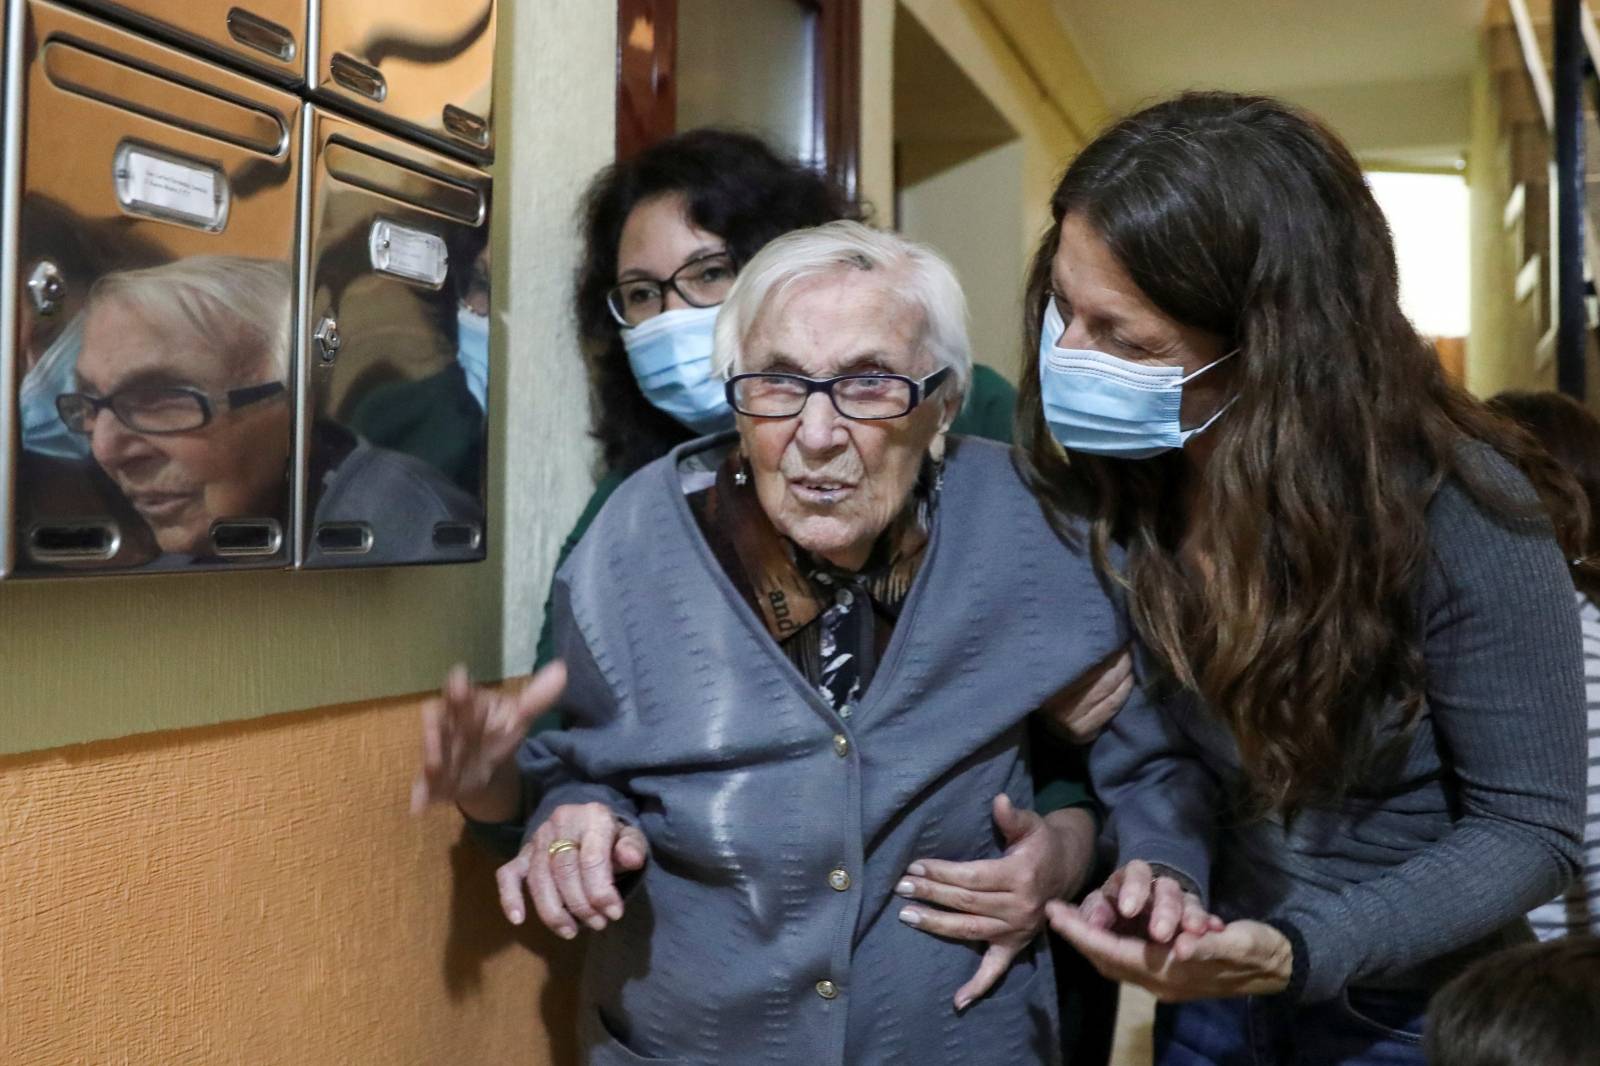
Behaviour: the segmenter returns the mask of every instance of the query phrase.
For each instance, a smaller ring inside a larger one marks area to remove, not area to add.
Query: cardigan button
[[[825,1000],[832,1000],[838,997],[839,991],[836,985],[830,980],[823,979],[817,982],[815,986],[815,990],[818,995]]]
[[[843,867],[832,869],[828,876],[828,882],[831,888],[838,892],[847,891],[851,885],[851,879],[847,871]]]
[[[841,758],[847,757],[850,751],[850,742],[847,736],[843,734],[836,734],[833,738],[833,749],[836,755]]]

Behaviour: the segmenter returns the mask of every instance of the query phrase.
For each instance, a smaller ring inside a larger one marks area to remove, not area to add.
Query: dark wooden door
[[[618,30],[617,156],[623,160],[677,131],[678,0],[618,0]],[[861,0],[792,0],[813,14],[813,141],[820,166],[854,198],[856,194],[860,151],[859,145]]]

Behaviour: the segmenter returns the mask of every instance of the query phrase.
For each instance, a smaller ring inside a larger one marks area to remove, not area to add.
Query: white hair
[[[768,243],[742,270],[716,318],[713,369],[724,379],[744,369],[744,343],[761,312],[772,309],[796,284],[843,269],[876,273],[924,316],[921,347],[933,355],[939,368],[951,367],[954,379],[946,396],[964,401],[972,379],[972,353],[967,331],[967,311],[964,295],[952,267],[934,250],[893,233],[876,230],[855,221],[843,220],[789,233]]]
[[[289,381],[293,301],[289,267],[278,261],[230,256],[194,256],[153,267],[104,275],[91,288],[88,305],[111,298],[164,323],[184,323],[213,351],[239,373],[251,374],[264,370],[284,382]]]

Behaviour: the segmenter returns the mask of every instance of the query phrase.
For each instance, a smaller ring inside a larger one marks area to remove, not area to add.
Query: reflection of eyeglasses
[[[78,392],[61,394],[56,399],[56,408],[63,423],[74,432],[89,434],[100,411],[109,409],[125,427],[137,432],[156,435],[192,431],[202,428],[213,419],[213,403],[233,410],[266,400],[287,390],[281,381],[226,391],[219,399],[190,386],[136,386],[120,390],[104,398]]]
[[[821,392],[827,394],[838,414],[854,420],[882,420],[903,417],[939,388],[952,372],[949,366],[919,380],[895,374],[854,374],[825,379],[816,379],[788,373],[752,373],[735,375],[725,384],[727,401],[738,412],[751,417],[788,418],[801,413],[811,394]]]
[[[623,282],[607,291],[607,305],[619,325],[631,328],[663,312],[667,290],[675,292],[690,306],[700,308],[716,306],[723,302],[732,286],[736,273],[735,261],[725,252],[717,252],[689,260],[664,280],[641,278]]]

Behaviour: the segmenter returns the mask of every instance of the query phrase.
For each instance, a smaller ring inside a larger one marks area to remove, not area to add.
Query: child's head
[[[1425,1040],[1430,1066],[1584,1066],[1600,1059],[1600,939],[1576,937],[1557,941],[1515,947],[1480,959],[1437,994],[1430,1008]]]

